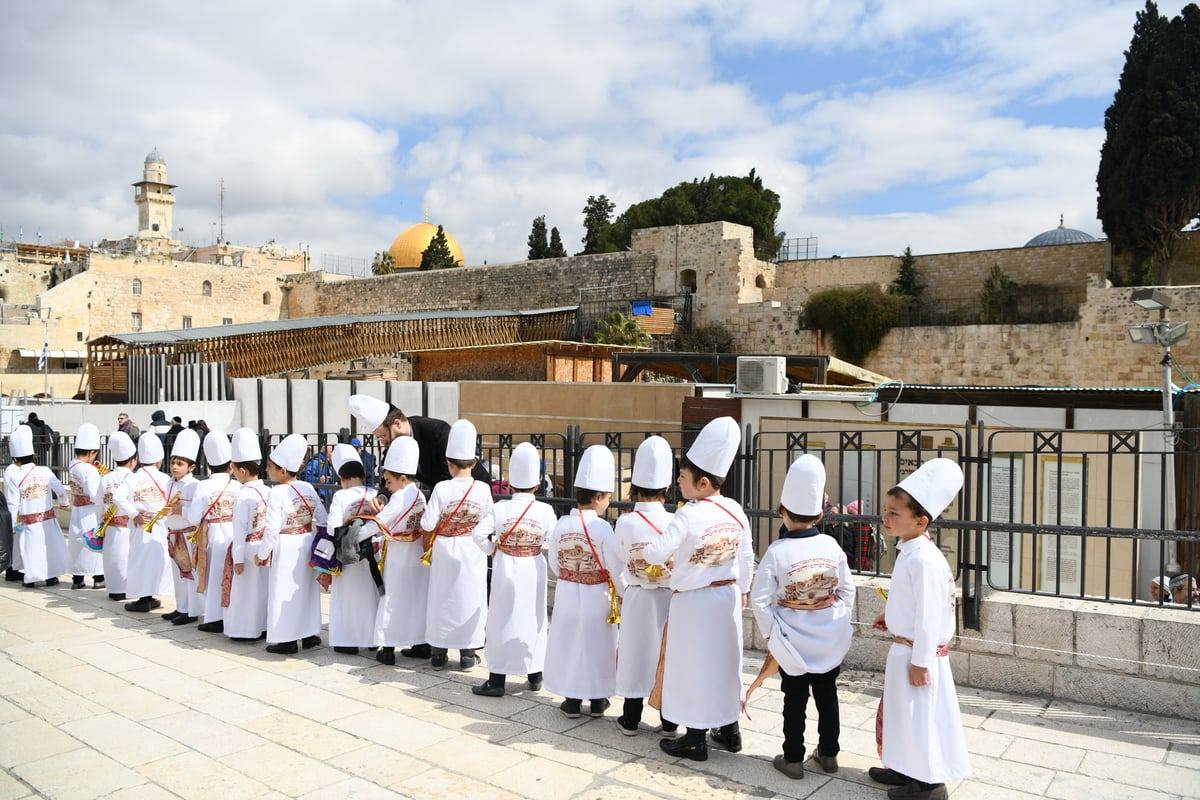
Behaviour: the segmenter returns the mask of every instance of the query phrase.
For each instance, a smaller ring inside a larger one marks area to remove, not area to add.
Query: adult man
[[[153,412],[149,430],[157,436],[164,447],[164,452],[170,452],[166,448],[166,436],[171,427],[166,418],[165,412],[160,409]]]
[[[374,466],[374,457],[370,452],[364,449],[360,438],[355,437],[351,439],[350,443],[358,452],[363,464],[366,477],[366,485],[369,487],[374,487],[376,482],[376,476]]]
[[[136,424],[132,420],[126,412],[120,412],[117,417],[118,425],[118,431],[122,432],[129,436],[131,440],[135,442],[140,435],[140,430]]]
[[[1200,605],[1200,589],[1198,589],[1196,579],[1187,574],[1181,574],[1173,578],[1170,583],[1170,590],[1175,604],[1183,606],[1195,606]]]
[[[178,434],[187,429],[183,426],[181,417],[175,415],[171,421],[171,425],[166,434],[164,444],[165,452],[171,453]]]
[[[1170,579],[1165,575],[1160,575],[1151,579],[1150,590],[1150,597],[1153,602],[1163,601],[1165,604],[1169,604],[1173,601],[1170,592]]]

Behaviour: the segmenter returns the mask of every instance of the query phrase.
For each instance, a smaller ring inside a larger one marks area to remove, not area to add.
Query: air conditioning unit
[[[775,356],[769,357],[738,357],[736,383],[738,392],[744,394],[786,394],[788,386],[786,372],[786,358]]]

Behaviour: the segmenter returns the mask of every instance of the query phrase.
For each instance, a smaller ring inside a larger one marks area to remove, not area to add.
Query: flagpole
[[[42,361],[44,381],[43,396],[44,398],[49,396],[48,389],[48,317],[50,309],[46,308],[46,313],[43,317],[44,331],[44,344],[42,354]]]

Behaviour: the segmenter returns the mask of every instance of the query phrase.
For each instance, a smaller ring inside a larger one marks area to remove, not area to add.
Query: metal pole
[[[1172,359],[1170,345],[1171,325],[1166,316],[1166,309],[1161,309],[1160,313],[1159,340],[1162,352],[1161,364],[1163,388],[1163,416],[1164,420],[1163,443],[1163,462],[1164,502],[1162,526],[1163,531],[1172,531],[1176,530],[1175,475],[1175,450],[1176,440],[1172,388]],[[1172,573],[1178,573],[1181,569],[1178,559],[1178,543],[1172,540],[1167,543],[1167,570]]]
[[[48,319],[49,309],[46,309],[47,315],[43,317],[44,331],[43,360],[42,358],[44,382],[43,396],[47,398],[49,394],[48,387],[48,368],[49,364],[48,343]]]

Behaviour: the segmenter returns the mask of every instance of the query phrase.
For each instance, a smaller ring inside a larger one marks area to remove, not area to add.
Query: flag
[[[37,369],[42,370],[47,362],[49,352],[48,347],[48,331],[44,341],[43,349],[38,359]]]

